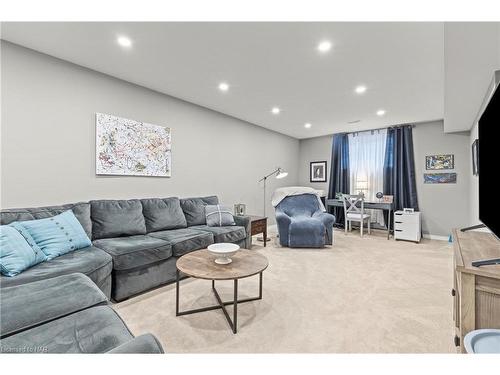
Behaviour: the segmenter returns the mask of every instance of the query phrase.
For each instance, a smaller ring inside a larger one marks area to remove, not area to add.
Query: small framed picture
[[[472,147],[472,163],[473,175],[478,177],[479,173],[479,140],[477,139],[473,142]]]
[[[414,208],[403,208],[403,212],[406,213],[414,213]]]
[[[236,216],[244,216],[246,212],[246,205],[244,204],[235,204],[234,207],[234,212]]]
[[[327,180],[327,162],[325,161],[316,161],[314,162],[310,162],[310,182],[326,182]]]
[[[394,197],[393,195],[383,195],[382,198],[382,202],[385,203],[393,203]]]

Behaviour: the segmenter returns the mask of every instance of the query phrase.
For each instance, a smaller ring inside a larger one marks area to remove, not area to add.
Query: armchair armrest
[[[107,353],[112,354],[160,354],[164,353],[163,349],[156,337],[151,334],[143,334],[107,352]]]
[[[234,215],[234,219],[235,223],[237,226],[241,226],[245,228],[246,235],[245,242],[245,248],[250,250],[251,246],[251,220],[249,216],[242,216]]]
[[[11,287],[0,288],[0,337],[6,337],[33,327],[100,304],[107,304],[108,300],[101,290],[86,276],[78,273],[74,273]]]
[[[326,244],[328,245],[332,245],[333,243],[333,226],[335,222],[336,219],[334,215],[320,211],[317,211],[313,213],[312,217],[317,219],[321,221],[325,227],[326,229]]]
[[[290,216],[281,211],[276,211],[276,221],[278,229],[280,245],[283,246],[289,246],[288,242],[289,236],[289,228],[291,221],[292,220]]]
[[[333,227],[334,222],[335,224],[335,216],[331,214],[320,211],[317,211],[313,213],[312,217],[316,218],[320,220],[324,223],[325,226],[331,226]]]

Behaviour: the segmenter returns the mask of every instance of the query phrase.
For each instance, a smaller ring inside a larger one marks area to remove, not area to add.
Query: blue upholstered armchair
[[[313,194],[302,194],[300,195],[291,195],[284,198],[275,208],[280,244],[289,247],[321,247],[333,244],[333,225],[335,221],[335,216],[321,211],[317,196]]]

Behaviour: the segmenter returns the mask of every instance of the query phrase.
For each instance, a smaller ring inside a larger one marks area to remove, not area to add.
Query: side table
[[[267,217],[249,215],[251,222],[251,236],[262,233],[263,237],[264,247],[266,246],[267,236]]]

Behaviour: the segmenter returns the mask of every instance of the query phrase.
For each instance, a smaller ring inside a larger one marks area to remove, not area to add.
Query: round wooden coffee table
[[[262,290],[263,272],[268,266],[268,262],[267,258],[253,251],[244,249],[239,250],[235,255],[231,257],[232,263],[225,265],[221,265],[214,262],[216,256],[212,254],[206,249],[202,249],[184,255],[177,260],[176,291],[176,316],[180,316],[185,315],[218,309],[222,310],[233,332],[237,334],[237,305],[243,303],[262,299]],[[200,279],[211,280],[213,293],[219,305],[210,306],[191,310],[180,311],[179,306],[179,297],[181,272],[186,276]],[[259,293],[258,297],[247,298],[238,300],[238,280],[259,274]],[[215,287],[215,280],[233,280],[234,284],[234,297],[232,301],[223,302]],[[226,307],[227,305],[233,305],[233,318],[232,321]]]

